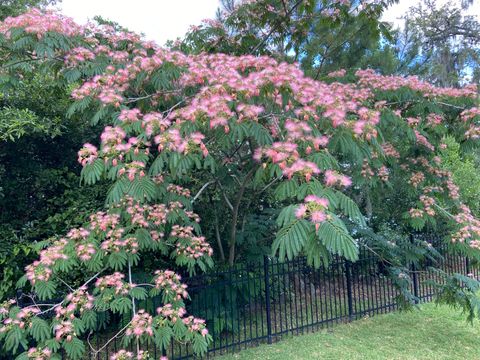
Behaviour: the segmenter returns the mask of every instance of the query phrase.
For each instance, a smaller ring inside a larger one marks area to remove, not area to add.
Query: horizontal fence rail
[[[386,264],[366,250],[362,250],[358,261],[353,263],[337,257],[327,267],[313,268],[307,265],[305,257],[283,262],[265,256],[262,264],[241,264],[223,271],[218,271],[185,278],[190,298],[186,305],[189,314],[206,320],[209,332],[213,339],[208,350],[207,357],[239,350],[262,343],[271,343],[286,335],[295,335],[317,330],[335,323],[347,322],[364,317],[389,312],[398,308],[398,289],[394,284]],[[129,319],[107,312],[99,312],[97,318],[97,331],[88,339],[90,344],[101,351],[87,358],[99,360],[109,360],[113,354],[124,347],[119,339],[108,340],[128,323]],[[425,262],[418,268],[412,267],[406,276],[411,279],[411,293],[421,301],[430,301],[434,295],[434,288],[429,281],[442,282],[438,274],[428,269],[432,264]],[[480,278],[479,268],[473,269],[466,257],[445,253],[442,260],[434,265],[449,274],[459,273]],[[168,350],[162,350],[151,341],[141,346],[156,359],[165,356],[175,360],[196,358],[190,346],[173,342]],[[144,301],[136,301],[137,309],[144,309],[153,315],[162,302],[157,297]],[[134,351],[133,344],[130,350]]]

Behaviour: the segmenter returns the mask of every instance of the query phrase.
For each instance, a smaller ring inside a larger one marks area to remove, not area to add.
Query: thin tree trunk
[[[224,262],[225,262],[225,255],[221,238],[219,230],[219,223],[216,208],[214,208],[214,212],[215,222],[214,224],[215,228],[215,232],[217,243],[219,249],[221,261]],[[213,206],[213,201],[212,204]]]
[[[234,206],[232,214],[232,222],[230,231],[229,254],[229,264],[230,266],[234,265],[235,257],[236,235],[236,229],[238,220],[239,210],[242,198],[246,188],[246,186],[250,178],[253,174],[255,170],[254,166],[247,174],[243,182],[240,187]]]

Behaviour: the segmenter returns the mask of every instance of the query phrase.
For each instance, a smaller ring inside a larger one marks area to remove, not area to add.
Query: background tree
[[[451,2],[439,7],[435,0],[426,0],[411,8],[404,19],[404,29],[398,33],[398,55],[400,62],[397,72],[401,73],[418,75],[440,86],[457,86],[461,84],[471,82],[478,83],[480,74],[480,24],[475,16],[465,14],[472,5],[473,1]]]
[[[204,51],[237,54],[266,54],[285,60],[299,62],[305,72],[315,78],[341,68],[354,69],[366,64],[372,52],[379,48],[380,39],[390,39],[389,25],[380,20],[382,13],[388,6],[396,1],[365,2],[361,1],[327,1],[323,0],[309,1],[294,1],[286,0],[245,2],[229,0],[223,2],[216,19],[194,28],[184,39],[180,48],[184,51],[200,52]]]
[[[70,83],[58,81],[58,73],[53,69],[43,68],[42,72],[38,71],[38,67],[25,67],[23,63],[11,58],[8,48],[2,47],[0,53],[3,75],[8,67],[14,68],[18,76],[14,79],[1,76],[0,86],[0,206],[2,210],[0,216],[0,301],[14,294],[16,281],[22,274],[26,265],[36,256],[37,248],[36,243],[58,233],[65,232],[69,227],[81,224],[90,212],[102,206],[104,201],[99,196],[102,186],[94,188],[79,188],[80,176],[80,167],[75,160],[76,149],[82,144],[89,141],[95,132],[90,125],[77,117],[65,117],[69,104]],[[45,7],[59,2],[53,1],[1,1],[0,6],[0,18],[17,15],[32,7]]]

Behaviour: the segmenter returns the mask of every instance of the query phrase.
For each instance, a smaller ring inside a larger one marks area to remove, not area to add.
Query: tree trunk
[[[229,254],[229,265],[232,266],[234,265],[235,257],[236,235],[236,229],[238,220],[239,210],[240,205],[248,182],[251,176],[253,175],[255,168],[252,168],[247,174],[243,182],[240,187],[234,206],[232,214],[232,222],[230,231]]]
[[[214,227],[215,225],[215,232],[217,243],[218,249],[219,247],[220,257],[222,262],[225,262],[225,256],[220,234],[219,229],[219,223],[216,208],[214,208],[214,212],[215,222]],[[213,206],[213,201],[212,204]]]

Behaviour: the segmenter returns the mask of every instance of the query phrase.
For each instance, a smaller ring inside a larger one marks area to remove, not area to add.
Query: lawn
[[[240,360],[307,359],[346,359],[350,360],[359,359],[427,359],[431,360],[442,359],[461,359],[466,360],[480,359],[480,323],[477,319],[473,326],[466,322],[464,317],[459,311],[443,306],[438,307],[433,304],[426,304],[416,311],[404,313],[397,312],[356,321],[313,333],[285,338],[272,345],[265,345],[245,350],[235,354],[219,357],[219,360]]]

